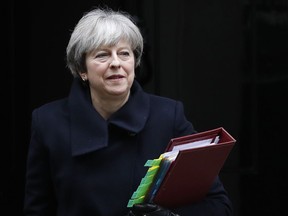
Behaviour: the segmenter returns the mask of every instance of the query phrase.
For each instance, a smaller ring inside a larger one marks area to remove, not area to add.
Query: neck
[[[94,107],[101,116],[106,120],[114,113],[122,107],[127,101],[129,97],[130,93],[131,92],[127,92],[129,93],[123,96],[116,96],[109,98],[101,98],[91,95],[92,99],[92,103]]]

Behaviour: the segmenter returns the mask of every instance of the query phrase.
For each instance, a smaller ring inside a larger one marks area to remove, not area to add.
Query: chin
[[[111,95],[116,95],[114,96],[120,95],[118,96],[128,94],[129,90],[127,88],[123,89],[125,88],[121,89],[112,89],[109,91]]]

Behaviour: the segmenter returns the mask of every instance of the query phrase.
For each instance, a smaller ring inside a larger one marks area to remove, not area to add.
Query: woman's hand
[[[179,216],[179,215],[174,213],[167,209],[162,207],[155,204],[147,203],[143,203],[145,204],[134,204],[129,213],[129,216]]]

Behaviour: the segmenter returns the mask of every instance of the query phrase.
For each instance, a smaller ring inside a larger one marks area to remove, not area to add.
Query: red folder
[[[218,135],[220,139],[217,144],[185,150],[181,150],[178,154],[177,158],[172,163],[153,199],[153,202],[164,207],[171,208],[175,208],[194,203],[204,199],[213,182],[219,173],[236,141],[225,129],[221,127],[215,129],[190,135],[172,139],[168,145],[166,151],[171,151],[173,147],[179,145],[209,138],[214,138]]]

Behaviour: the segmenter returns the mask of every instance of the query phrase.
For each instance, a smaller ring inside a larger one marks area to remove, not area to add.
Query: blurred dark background
[[[201,1],[181,0],[123,0],[97,1],[87,0],[37,1],[33,0],[27,1],[13,0],[0,9],[5,18],[2,24],[2,71],[3,75],[2,106],[4,123],[2,131],[0,197],[0,215],[22,215],[22,209],[25,179],[25,170],[26,156],[29,143],[31,110],[46,102],[66,96],[69,90],[72,77],[65,64],[65,51],[71,31],[84,12],[95,6],[106,6],[127,11],[136,18],[145,39],[145,46],[142,66],[138,71],[137,78],[148,92],[181,100],[184,104],[187,116],[198,131],[202,131],[222,126],[236,138],[237,142],[220,174],[234,204],[235,216],[274,215],[288,215],[287,201],[288,183],[287,129],[288,69],[288,0],[205,0]]]

